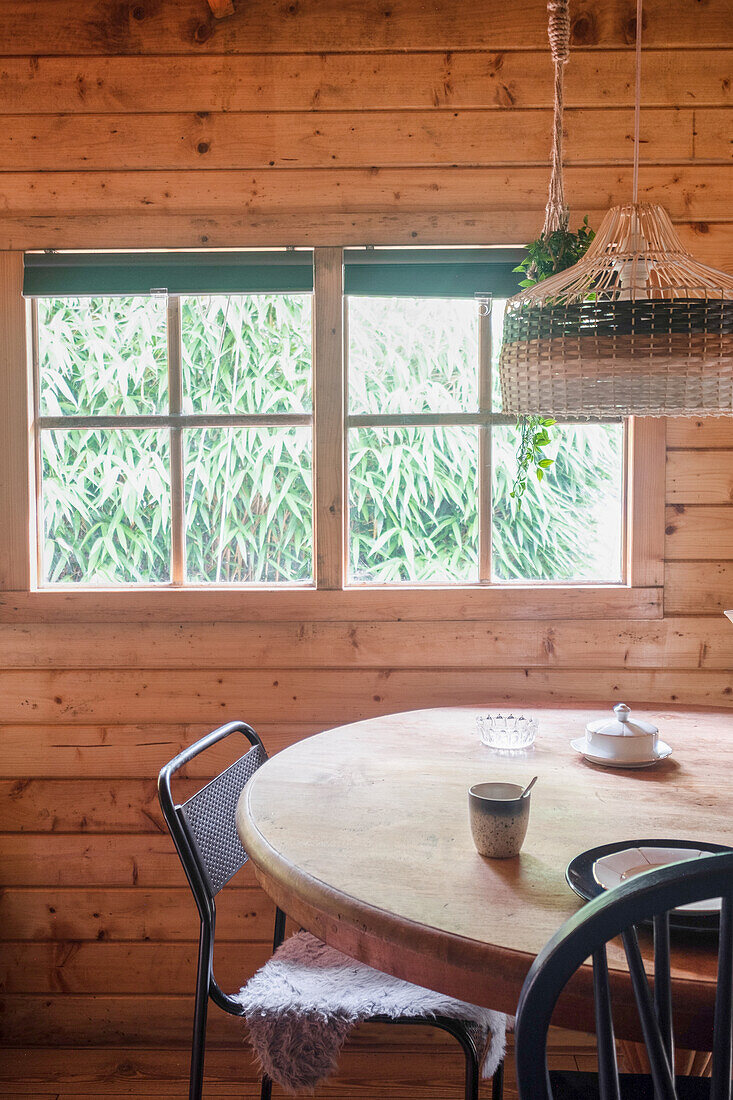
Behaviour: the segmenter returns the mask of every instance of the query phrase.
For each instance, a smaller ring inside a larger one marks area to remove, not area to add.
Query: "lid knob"
[[[614,707],[614,712],[619,722],[624,723],[628,721],[628,717],[630,713],[630,709],[625,703],[620,703]]]

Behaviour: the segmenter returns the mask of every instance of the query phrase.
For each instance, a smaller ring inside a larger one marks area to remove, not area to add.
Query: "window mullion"
[[[53,429],[85,428],[119,430],[132,429],[201,428],[251,427],[266,426],[310,426],[312,419],[310,414],[222,414],[204,413],[172,415],[164,414],[120,415],[86,415],[40,416],[37,422],[42,430]]]
[[[335,247],[323,247],[314,250],[313,386],[315,575],[317,588],[337,590],[344,587],[345,571],[344,517],[345,513],[344,438],[344,397],[345,393],[343,331],[343,249]]]
[[[169,431],[170,449],[171,505],[171,584],[178,586],[183,585],[185,577],[185,529],[184,506],[183,433],[182,427],[170,427]],[[175,296],[168,299],[167,318],[168,373],[169,411],[170,416],[179,416],[182,412],[182,375],[180,298]]]
[[[32,574],[36,586],[45,579],[43,558],[44,538],[44,523],[42,499],[42,478],[43,474],[41,429],[39,423],[41,407],[38,311],[38,301],[34,299],[30,304],[29,316],[30,320],[31,356],[30,362],[32,375],[30,383],[31,391],[32,422],[31,433],[31,446],[33,454],[33,498],[35,502],[34,517],[35,550],[31,564]]]
[[[485,422],[479,426],[478,484],[479,562],[479,581],[483,584],[491,583],[492,562],[491,558],[492,548],[492,428],[490,422]],[[482,414],[490,414],[492,407],[492,323],[491,312],[479,301],[479,339],[478,343],[479,367],[479,409]]]

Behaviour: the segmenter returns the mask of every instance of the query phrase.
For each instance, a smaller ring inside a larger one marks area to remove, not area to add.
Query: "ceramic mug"
[[[524,798],[520,797],[525,787],[517,784],[502,782],[484,782],[472,786],[469,791],[469,809],[471,830],[475,847],[481,855],[493,858],[509,858],[519,854],[528,828],[531,793]]]

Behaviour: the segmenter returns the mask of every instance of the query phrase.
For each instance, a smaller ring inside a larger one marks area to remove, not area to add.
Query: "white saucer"
[[[610,889],[646,870],[709,855],[709,851],[700,850],[641,846],[624,849],[599,858],[593,865],[593,876],[597,883],[605,889]],[[711,915],[721,910],[721,900],[718,898],[692,903],[678,907],[675,912],[688,911]]]
[[[633,761],[619,761],[594,755],[588,748],[586,738],[582,737],[571,741],[571,747],[591,762],[599,765],[622,769],[638,769],[651,766],[660,761],[665,759],[671,755],[673,749],[661,740],[657,740],[656,754],[652,759]]]

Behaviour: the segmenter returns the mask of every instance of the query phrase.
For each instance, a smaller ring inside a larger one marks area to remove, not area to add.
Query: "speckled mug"
[[[482,856],[494,858],[509,858],[519,854],[526,834],[529,817],[531,793],[524,798],[520,797],[524,789],[521,785],[503,782],[486,782],[473,785],[469,791],[469,809],[471,830],[475,847]]]

